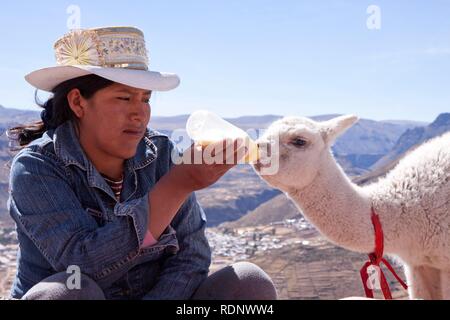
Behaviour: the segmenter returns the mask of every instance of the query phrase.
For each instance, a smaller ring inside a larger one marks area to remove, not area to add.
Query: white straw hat
[[[104,27],[106,28],[82,29],[73,30],[58,40],[54,46],[57,66],[40,69],[29,74],[25,78],[29,83],[40,90],[51,91],[58,85],[65,81],[90,74],[94,74],[112,81],[127,85],[132,87],[154,91],[166,91],[176,88],[181,81],[176,74],[148,71],[148,55],[142,30],[132,27]]]

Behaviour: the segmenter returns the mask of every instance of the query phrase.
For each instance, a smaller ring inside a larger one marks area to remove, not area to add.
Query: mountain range
[[[402,157],[406,152],[411,150],[426,141],[432,138],[440,135],[450,130],[450,113],[442,113],[432,123],[426,126],[421,126],[407,129],[399,138],[391,150],[372,166],[371,169],[374,170],[382,167]]]
[[[447,117],[444,113],[436,121],[429,125],[425,123],[409,121],[376,121],[368,119],[362,119],[345,133],[335,144],[333,151],[338,161],[349,175],[353,177],[362,176],[369,174],[373,166],[395,149],[399,144],[399,138],[410,132],[427,132],[421,136],[430,135],[444,129],[440,128],[447,123]],[[235,221],[249,213],[251,213],[263,204],[279,196],[280,192],[271,188],[257,176],[251,167],[247,165],[239,165],[232,169],[220,180],[214,185],[207,189],[197,192],[197,196],[207,215],[209,226],[216,226],[224,222]],[[6,206],[9,170],[4,164],[12,159],[13,154],[8,150],[8,139],[4,133],[0,138],[0,190],[5,191],[0,193],[0,217],[7,217]],[[9,109],[0,106],[0,129],[3,131],[17,124],[39,120],[39,111]],[[282,117],[278,115],[265,115],[261,116],[246,116],[227,120],[245,130],[264,130],[274,121]],[[184,130],[188,115],[169,117],[152,117],[149,127],[170,135],[175,130]],[[315,120],[324,121],[339,115],[323,115],[311,117]],[[430,131],[427,127],[434,127],[434,132]]]

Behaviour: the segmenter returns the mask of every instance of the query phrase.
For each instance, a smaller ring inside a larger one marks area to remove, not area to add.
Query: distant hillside
[[[232,228],[252,227],[253,226],[268,225],[271,223],[281,221],[287,219],[299,218],[302,215],[292,201],[287,198],[285,194],[281,194],[262,204],[258,207],[245,215],[237,221],[227,222],[220,225],[221,227]]]
[[[215,226],[227,221],[232,221],[237,220],[267,201],[280,194],[280,191],[271,188],[263,181],[259,177],[249,165],[239,165],[232,169],[215,184],[209,188],[196,192],[198,199],[204,210],[208,219],[208,226]]]
[[[21,124],[33,121],[37,121],[40,120],[40,111],[27,110],[17,109],[6,108],[0,105],[0,128],[2,129],[1,133],[3,134],[3,129],[12,125]]]
[[[374,170],[384,167],[400,158],[409,150],[416,146],[417,146],[430,139],[438,136],[450,130],[450,113],[443,113],[438,116],[435,121],[427,126],[423,126],[410,129],[400,136],[398,140],[391,150],[370,168]]]
[[[6,219],[9,224],[10,220],[6,208],[6,202],[8,197],[9,173],[9,167],[7,167],[8,162],[12,159],[13,155],[9,150],[9,141],[6,135],[6,130],[17,125],[40,120],[40,112],[36,111],[15,109],[6,108],[0,105],[0,221],[4,221]]]

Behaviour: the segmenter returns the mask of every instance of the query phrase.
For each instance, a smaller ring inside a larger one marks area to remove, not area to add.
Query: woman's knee
[[[51,276],[43,280],[30,289],[22,298],[24,300],[104,300],[105,297],[103,292],[96,282],[89,277],[83,274],[80,275],[79,283],[71,283],[71,279],[68,278],[74,275],[63,272]]]
[[[273,282],[267,273],[255,264],[247,262],[238,262],[224,268],[210,275],[200,287],[194,296],[194,299],[206,299],[229,300],[273,300],[277,299],[277,293]]]
[[[277,299],[277,292],[272,280],[269,275],[258,266],[252,263],[246,262],[240,262],[232,265],[233,268],[239,279],[238,287],[238,291],[245,295],[243,298],[252,299],[269,300],[273,300]]]

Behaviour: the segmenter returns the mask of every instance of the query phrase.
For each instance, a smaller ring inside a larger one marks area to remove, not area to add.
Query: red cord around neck
[[[375,285],[379,283],[379,285],[386,300],[391,300],[392,298],[391,292],[388,284],[380,265],[382,262],[385,265],[403,287],[404,289],[408,288],[406,284],[397,274],[393,268],[388,261],[383,258],[384,250],[384,238],[382,226],[379,217],[372,206],[372,211],[371,218],[375,233],[375,251],[369,254],[369,261],[367,261],[363,267],[360,272],[366,296],[366,297],[373,298],[373,283],[369,287],[369,280],[371,281],[373,279],[369,279],[368,268],[374,266],[379,277],[377,277]]]

